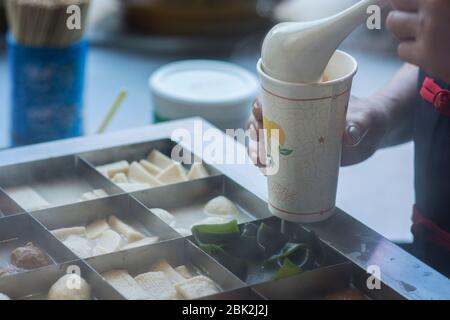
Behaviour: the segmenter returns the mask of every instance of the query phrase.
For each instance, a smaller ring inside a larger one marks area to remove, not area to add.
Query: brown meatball
[[[40,248],[35,246],[30,242],[24,246],[15,249],[11,254],[11,263],[17,267],[25,269],[33,269],[50,265],[51,263],[50,259],[46,252]]]

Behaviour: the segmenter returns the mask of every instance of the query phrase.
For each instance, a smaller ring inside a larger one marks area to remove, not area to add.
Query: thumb
[[[384,113],[374,106],[366,103],[360,107],[356,104],[349,108],[346,125],[343,138],[342,161],[342,165],[352,165],[364,161],[374,154],[379,147],[382,140],[386,132],[386,119]]]
[[[368,132],[368,128],[367,128],[363,125],[353,122],[349,123],[347,123],[346,128],[344,134],[344,145],[348,147],[355,147],[359,145],[367,134]]]

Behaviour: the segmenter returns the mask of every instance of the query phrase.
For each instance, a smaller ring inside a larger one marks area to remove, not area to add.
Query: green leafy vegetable
[[[246,279],[248,270],[247,263],[243,260],[236,257],[230,254],[221,247],[222,246],[211,244],[200,244],[199,247],[204,251],[210,255],[226,268],[235,274],[244,281]]]
[[[222,245],[230,243],[239,240],[240,236],[240,231],[237,220],[233,220],[229,222],[224,224],[199,225],[193,226],[191,230],[198,243],[205,244],[215,244]]]
[[[239,228],[238,221],[234,220],[224,224],[198,225],[193,227],[192,232],[195,239],[200,248],[214,258],[221,264],[244,281],[248,281],[248,270],[256,268],[265,273],[267,272],[275,279],[288,277],[309,269],[316,264],[316,246],[320,252],[322,247],[317,247],[319,242],[316,236],[312,233],[301,232],[287,235],[265,223],[248,223]]]
[[[257,241],[260,246],[264,248],[266,256],[271,256],[280,250],[290,239],[285,235],[276,230],[262,222],[258,229],[257,234]]]
[[[253,223],[246,223],[243,228],[243,230],[241,236],[244,239],[251,239],[256,241],[257,234],[258,230],[258,225],[257,225]]]
[[[288,242],[290,243],[286,243],[279,253],[272,256],[266,260],[265,265],[267,267],[272,267],[278,264],[286,258],[288,258],[300,268],[309,267],[312,257],[311,252],[309,245],[302,243],[294,243]]]
[[[301,268],[299,267],[288,258],[285,258],[281,267],[274,275],[273,277],[275,280],[290,277],[299,274],[303,272]]]

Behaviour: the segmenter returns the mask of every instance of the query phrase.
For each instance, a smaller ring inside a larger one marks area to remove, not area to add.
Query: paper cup
[[[310,84],[300,84],[284,82],[273,78],[266,74],[261,59],[257,67],[261,78],[263,111],[266,142],[269,206],[272,213],[288,221],[309,223],[323,221],[334,214],[344,128],[352,81],[357,69],[357,63],[353,57],[341,51],[336,51],[325,71],[325,82]]]

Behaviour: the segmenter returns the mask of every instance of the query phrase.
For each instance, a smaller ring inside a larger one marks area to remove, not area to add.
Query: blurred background
[[[276,23],[282,21],[301,21],[306,15],[297,9],[299,2],[308,0],[139,0],[92,0],[87,25],[87,35],[90,45],[87,63],[83,113],[84,125],[84,134],[89,135],[96,132],[120,90],[126,88],[128,95],[119,111],[108,127],[108,132],[130,128],[146,126],[153,122],[153,103],[150,97],[148,82],[149,76],[158,68],[170,62],[188,59],[211,59],[231,62],[256,75],[255,67],[264,35]],[[366,163],[342,169],[338,194],[338,205],[347,212],[393,241],[410,242],[410,214],[413,201],[413,160],[412,143],[401,146],[380,151]],[[352,54],[359,61],[359,72],[354,82],[353,95],[366,97],[385,83],[402,64],[396,55],[396,43],[385,30],[370,31],[362,26],[342,44],[342,49]],[[5,41],[0,41],[0,148],[10,148],[10,85]],[[0,29],[4,34],[6,27],[3,5],[0,0]],[[342,0],[350,5],[357,0]]]

